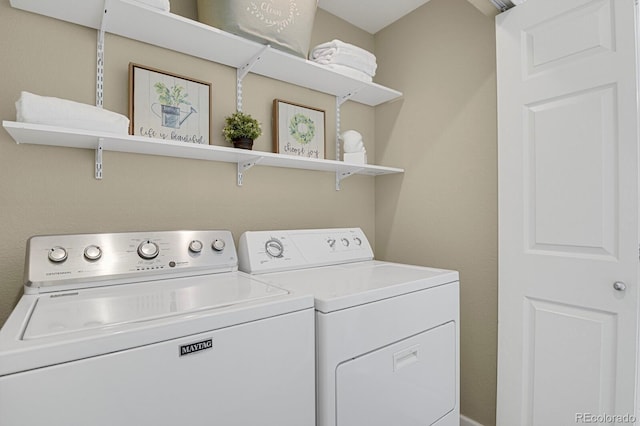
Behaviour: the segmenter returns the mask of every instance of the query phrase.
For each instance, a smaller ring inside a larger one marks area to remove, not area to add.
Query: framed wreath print
[[[129,63],[129,98],[130,134],[187,143],[210,144],[211,84],[193,79],[146,67],[137,64]]]
[[[274,152],[283,154],[321,159],[325,159],[325,111],[318,109],[281,100],[275,99],[273,103],[273,113],[274,117],[273,130]]]

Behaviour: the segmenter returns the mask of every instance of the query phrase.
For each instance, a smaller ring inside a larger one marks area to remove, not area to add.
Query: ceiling
[[[318,6],[324,10],[343,19],[348,22],[372,34],[374,34],[385,27],[421,6],[430,0],[319,0]],[[484,13],[489,14],[493,14],[497,13],[497,9],[493,6],[491,0],[467,0]]]
[[[356,26],[372,34],[374,34],[383,28],[419,7],[430,0],[323,0],[319,0],[318,6],[324,10],[343,19]]]

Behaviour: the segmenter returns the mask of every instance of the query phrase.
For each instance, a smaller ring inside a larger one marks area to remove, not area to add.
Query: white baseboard
[[[479,423],[463,415],[460,415],[460,426],[484,426]]]

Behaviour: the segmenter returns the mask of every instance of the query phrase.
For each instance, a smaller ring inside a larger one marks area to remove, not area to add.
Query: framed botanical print
[[[129,67],[129,100],[130,134],[180,142],[203,144],[210,144],[211,84],[201,81],[181,76],[131,63]]]

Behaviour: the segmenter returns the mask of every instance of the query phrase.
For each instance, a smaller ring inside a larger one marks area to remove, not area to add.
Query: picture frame
[[[211,128],[210,124],[212,95],[211,83],[206,82],[133,63],[129,63],[129,104],[130,134],[135,135],[186,143],[209,144],[211,140]]]
[[[325,111],[317,108],[302,105],[274,98],[273,105],[273,136],[274,152],[283,154],[321,159],[325,159],[326,145],[326,130]]]

